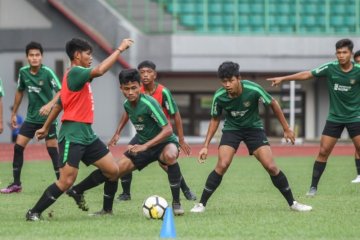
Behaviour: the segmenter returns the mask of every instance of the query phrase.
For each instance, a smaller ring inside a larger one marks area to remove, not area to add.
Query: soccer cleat
[[[28,210],[27,214],[26,212],[26,220],[29,221],[40,221],[41,219],[41,217],[39,213],[33,212],[31,210]]]
[[[358,176],[353,180],[352,179],[351,183],[360,183],[360,175],[356,175]]]
[[[311,211],[312,209],[312,207],[304,204],[299,203],[295,201],[294,200],[293,205],[290,206],[290,209],[294,211],[303,212]]]
[[[22,186],[14,183],[11,184],[5,188],[1,189],[0,192],[4,194],[17,193],[21,192],[22,190]]]
[[[89,208],[86,203],[84,196],[84,194],[80,194],[76,193],[72,188],[70,189],[66,192],[66,194],[74,199],[78,207],[83,211],[88,211],[89,209]]]
[[[309,191],[306,193],[306,196],[310,197],[314,197],[315,196],[317,192],[317,188],[315,187],[310,187]]]
[[[205,211],[205,206],[201,203],[197,203],[190,211],[190,212],[197,213],[201,213]]]
[[[175,216],[180,216],[184,214],[184,210],[181,205],[180,203],[172,203],[172,205],[173,211]]]
[[[189,189],[183,192],[183,193],[186,199],[189,200],[195,201],[197,198],[195,194]]]
[[[106,210],[102,209],[102,210],[92,213],[89,214],[89,216],[94,216],[94,217],[98,216],[113,215],[113,214],[112,210]]]
[[[125,193],[124,192],[120,194],[119,195],[117,199],[120,201],[126,201],[131,200],[131,194]]]

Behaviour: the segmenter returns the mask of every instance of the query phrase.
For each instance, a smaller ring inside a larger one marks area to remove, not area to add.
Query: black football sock
[[[355,163],[357,171],[357,175],[360,175],[360,159],[355,159]]]
[[[168,167],[168,172],[167,170],[168,175],[168,179],[169,181],[173,199],[173,202],[178,203],[180,202],[180,196],[179,198],[180,193],[180,189],[181,173],[180,168],[178,163],[174,163],[176,164],[170,165]]]
[[[24,147],[21,146],[17,144],[15,144],[14,147],[13,167],[13,173],[14,183],[18,185],[21,185],[20,177],[24,159]]]
[[[272,181],[275,187],[278,188],[281,193],[287,201],[290,207],[293,204],[294,200],[292,192],[290,188],[286,177],[282,171],[280,171],[278,175],[274,176],[272,176],[270,175]]]
[[[41,197],[35,205],[31,210],[33,212],[39,213],[40,214],[55,202],[59,196],[60,196],[64,193],[58,188],[58,186],[54,183],[51,185],[46,189]]]
[[[181,178],[180,187],[182,191],[182,192],[186,192],[190,190],[185,181],[184,177],[182,175]]]
[[[222,180],[223,176],[224,175],[219,175],[214,169],[209,175],[205,184],[205,188],[204,188],[200,201],[205,207],[207,203],[207,202],[213,193],[217,188],[220,184]]]
[[[51,158],[53,166],[55,173],[57,179],[59,179],[60,175],[59,170],[60,163],[59,165],[59,156],[58,151],[56,147],[47,147],[47,149],[48,153]]]
[[[312,178],[311,187],[313,187],[317,188],[318,184],[323,172],[324,171],[326,166],[326,162],[322,162],[316,161],[314,162]]]
[[[121,184],[123,191],[123,193],[125,193],[129,195],[130,195],[131,184],[132,180],[132,172],[131,172],[127,174],[121,178]]]
[[[114,198],[118,188],[118,181],[112,181],[106,180],[104,186],[103,205],[103,210],[108,211],[112,211]]]
[[[83,180],[81,182],[71,188],[76,192],[76,193],[81,194],[87,190],[95,187],[101,184],[107,180],[107,179],[103,174],[100,169],[96,169],[98,170],[93,171],[90,175]]]

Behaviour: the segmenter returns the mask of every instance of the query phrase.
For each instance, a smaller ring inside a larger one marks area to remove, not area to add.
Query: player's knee
[[[169,152],[164,153],[164,158],[166,162],[167,163],[171,165],[172,164],[176,163],[178,154],[174,152],[170,151],[167,151]]]
[[[221,161],[219,162],[218,162],[217,166],[217,170],[221,173],[225,173],[229,167],[230,166],[230,162]]]
[[[321,146],[319,152],[319,157],[325,159],[329,156],[330,152],[331,151],[327,148],[323,146]]]
[[[59,188],[63,191],[66,191],[74,184],[75,180],[75,179],[71,177],[65,178],[61,178],[61,175],[59,181],[58,179],[58,184],[57,184]]]
[[[108,169],[102,173],[111,181],[115,181],[118,180],[119,176],[119,169],[117,167],[113,167],[113,168]]]
[[[278,167],[274,164],[270,164],[270,165],[265,166],[266,171],[272,176],[274,176],[278,174],[279,172],[279,171]]]

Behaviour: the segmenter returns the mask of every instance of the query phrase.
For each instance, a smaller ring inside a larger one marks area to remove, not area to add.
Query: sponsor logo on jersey
[[[31,93],[31,92],[40,93],[41,92],[41,88],[33,86],[28,86],[28,92]]]
[[[346,92],[350,91],[352,87],[351,86],[347,86],[341,85],[336,83],[335,85],[334,83],[334,90],[337,91]]]
[[[137,132],[138,131],[142,131],[143,130],[145,125],[143,124],[134,124],[134,126]]]
[[[248,110],[243,110],[245,111],[231,111],[230,113],[232,117],[242,117],[246,114]]]
[[[243,102],[244,107],[248,107],[252,104],[251,103],[250,101],[245,101],[247,102]]]

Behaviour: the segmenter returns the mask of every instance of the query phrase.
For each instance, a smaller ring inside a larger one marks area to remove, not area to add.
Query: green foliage
[[[313,163],[313,158],[278,158],[277,163],[287,176],[295,197],[299,202],[312,205],[314,210],[308,213],[290,212],[286,202],[276,188],[274,188],[267,173],[254,158],[241,156],[235,158],[222,183],[209,201],[206,212],[202,214],[193,214],[189,212],[194,203],[183,199],[182,203],[186,212],[184,216],[175,218],[175,225],[178,239],[358,239],[359,197],[360,185],[349,183],[355,175],[355,165],[352,157],[334,157],[330,159],[319,185],[318,195],[314,198],[306,198],[305,194],[309,187]],[[155,220],[147,220],[142,214],[141,206],[144,199],[156,193],[171,202],[171,196],[166,174],[154,163],[140,172],[134,172],[132,187],[132,201],[114,203],[114,216],[98,217],[89,217],[87,212],[81,212],[67,195],[61,196],[56,203],[43,213],[45,221],[37,222],[25,222],[25,212],[33,206],[44,190],[55,179],[50,162],[25,162],[23,170],[23,193],[0,196],[0,239],[158,239],[162,222]],[[200,165],[194,158],[180,159],[182,171],[188,184],[196,193],[199,199],[208,175],[216,163],[216,158],[209,158],[207,163]],[[100,210],[102,203],[102,186],[88,192],[86,196],[91,212]],[[11,163],[0,163],[1,175],[1,186],[5,186],[11,179],[12,170]],[[81,180],[95,168],[81,165],[78,180]],[[120,185],[118,194],[122,191]],[[49,211],[53,216],[49,218]]]

